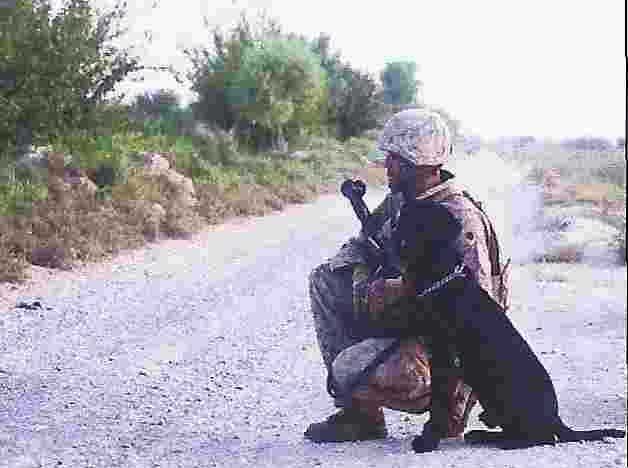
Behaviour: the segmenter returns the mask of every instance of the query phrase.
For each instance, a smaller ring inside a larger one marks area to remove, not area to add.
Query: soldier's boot
[[[332,415],[322,422],[310,424],[304,434],[306,438],[318,443],[325,442],[341,442],[371,440],[386,438],[388,434],[383,411],[380,407],[367,405],[363,403],[358,404],[355,400],[350,408],[344,408]]]
[[[477,402],[477,398],[470,387],[462,382],[460,379],[451,379],[449,386],[449,410],[448,433],[448,437],[461,439],[467,424],[470,412]]]

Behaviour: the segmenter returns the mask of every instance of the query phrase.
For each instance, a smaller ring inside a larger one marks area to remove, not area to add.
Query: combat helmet
[[[395,153],[413,166],[424,165],[441,165],[446,163],[452,151],[450,132],[447,124],[438,113],[425,109],[407,109],[392,116],[386,123],[377,141],[378,151]]]

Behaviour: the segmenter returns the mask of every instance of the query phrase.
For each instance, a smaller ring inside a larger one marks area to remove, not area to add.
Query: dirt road
[[[622,467],[626,465],[626,440],[541,447],[508,452],[453,443],[434,453],[418,456],[411,451],[410,443],[426,417],[386,411],[390,434],[388,440],[364,443],[316,445],[303,440],[302,432],[309,423],[326,417],[334,410],[325,391],[323,366],[317,348],[307,297],[307,273],[336,250],[340,243],[356,231],[357,225],[345,199],[326,195],[313,204],[292,207],[277,215],[227,223],[187,241],[164,241],[105,264],[49,276],[41,271],[31,285],[14,291],[2,285],[0,307],[0,467],[237,467],[241,466],[406,467]],[[626,268],[573,265],[517,265],[513,272],[513,307],[511,315],[554,378],[563,419],[574,428],[626,427]],[[40,301],[43,308],[12,308],[16,301]],[[470,426],[480,428],[475,411]]]

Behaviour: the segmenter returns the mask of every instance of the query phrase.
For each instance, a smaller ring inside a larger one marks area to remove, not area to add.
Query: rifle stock
[[[360,180],[354,180],[346,179],[341,186],[341,192],[350,202],[356,216],[360,222],[362,227],[361,231],[366,240],[367,256],[367,261],[371,270],[369,280],[380,278],[389,278],[399,276],[399,269],[395,266],[396,264],[390,251],[376,236],[377,224],[372,222],[371,214],[363,198],[366,192],[366,185]]]

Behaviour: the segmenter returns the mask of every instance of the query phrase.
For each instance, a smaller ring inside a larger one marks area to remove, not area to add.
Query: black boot
[[[366,412],[356,408],[344,408],[329,417],[323,422],[310,424],[305,433],[305,437],[315,442],[340,442],[369,440],[386,438],[388,434],[383,413],[380,407],[374,412],[372,411]]]

